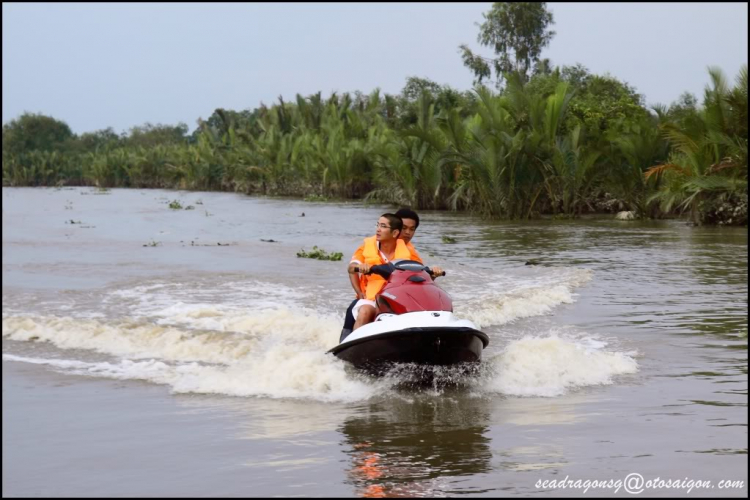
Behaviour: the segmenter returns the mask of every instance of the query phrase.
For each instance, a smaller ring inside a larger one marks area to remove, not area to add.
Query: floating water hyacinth
[[[330,198],[328,196],[315,194],[311,194],[306,196],[305,196],[303,200],[306,201],[314,202],[318,201],[323,202],[329,201]]]
[[[325,250],[321,249],[314,245],[312,251],[309,253],[305,252],[304,248],[299,252],[297,253],[297,257],[312,258],[312,259],[325,260],[338,261],[342,260],[343,253],[339,252],[335,252],[328,254]]]

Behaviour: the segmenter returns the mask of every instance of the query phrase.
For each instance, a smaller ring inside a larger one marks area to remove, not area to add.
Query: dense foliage
[[[186,125],[144,125],[119,136],[111,129],[75,135],[65,123],[47,116],[26,113],[3,126],[3,186],[46,186],[79,185],[219,190],[325,199],[332,197],[373,199],[420,209],[468,210],[492,217],[524,219],[546,214],[569,218],[592,212],[632,211],[639,217],[661,217],[688,212],[695,223],[747,224],[747,65],[743,66],[733,87],[718,69],[710,69],[711,83],[700,102],[688,93],[671,105],[647,109],[634,89],[613,77],[594,75],[581,65],[553,68],[535,52],[516,52],[521,71],[505,71],[501,90],[479,86],[467,93],[422,78],[410,77],[400,95],[334,93],[326,99],[319,93],[245,111],[217,110],[190,135]],[[529,76],[530,61],[537,63]]]

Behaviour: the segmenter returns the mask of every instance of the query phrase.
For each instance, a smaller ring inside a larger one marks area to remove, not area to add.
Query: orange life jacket
[[[409,242],[410,243],[406,243],[406,246],[410,253],[410,260],[413,260],[418,262],[423,265],[423,262],[421,258],[414,247],[413,248],[413,244]]]
[[[360,282],[360,287],[365,293],[366,299],[374,301],[377,294],[385,284],[385,279],[375,273],[368,275],[361,275]],[[383,259],[378,247],[376,237],[372,236],[365,239],[363,253],[366,263],[370,265],[380,265],[389,262]],[[402,240],[398,238],[393,260],[410,260],[411,254]]]

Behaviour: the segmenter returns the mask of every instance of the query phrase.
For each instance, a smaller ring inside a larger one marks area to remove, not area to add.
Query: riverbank
[[[661,214],[657,217],[652,217],[633,210],[626,210],[628,205],[625,201],[606,196],[589,204],[592,209],[573,215],[557,213],[534,213],[532,217],[524,219],[515,219],[511,221],[534,221],[569,220],[610,217],[620,220],[670,220],[683,221],[687,224],[694,225],[747,227],[748,219],[747,215],[748,203],[747,194],[738,197],[713,203],[705,210],[705,220],[699,224],[694,223],[689,214]],[[308,193],[278,194],[265,194],[256,189],[242,194],[262,199],[329,204],[361,203],[365,205],[380,205],[393,208],[393,212],[405,205],[393,204],[366,197],[360,199],[346,198],[317,194],[317,190],[310,189]],[[210,192],[239,194],[235,191],[190,189],[179,187],[125,188],[121,187],[105,188],[92,185],[70,185],[66,184],[52,187],[41,186],[37,188],[58,190],[84,188],[94,194],[105,195],[112,189],[126,189],[171,191],[176,194]],[[470,216],[475,215],[471,210],[425,210],[425,212],[448,212]],[[178,203],[175,209],[196,209],[196,206],[187,205],[183,207]],[[508,220],[501,217],[491,217],[492,220]],[[703,203],[708,207],[709,203]]]

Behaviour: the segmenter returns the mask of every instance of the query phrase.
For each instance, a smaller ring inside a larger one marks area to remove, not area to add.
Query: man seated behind
[[[384,285],[385,281],[381,276],[374,274],[366,274],[372,266],[385,264],[395,260],[407,260],[411,259],[411,254],[403,240],[399,239],[403,226],[402,219],[391,213],[385,213],[378,220],[375,236],[366,238],[363,243],[354,254],[348,268],[348,272],[353,275],[356,273],[355,268],[359,268],[360,277],[359,282],[358,300],[352,309],[352,314],[355,320],[353,330],[373,321],[376,316],[376,308],[375,297]]]
[[[412,244],[411,241],[419,225],[419,217],[417,213],[409,208],[401,208],[396,212],[396,216],[401,217],[403,224],[403,229],[399,238],[403,240],[409,250],[411,255],[410,260],[413,260],[423,264],[423,262],[420,256]],[[433,265],[432,270],[435,276],[442,274],[442,268]]]

